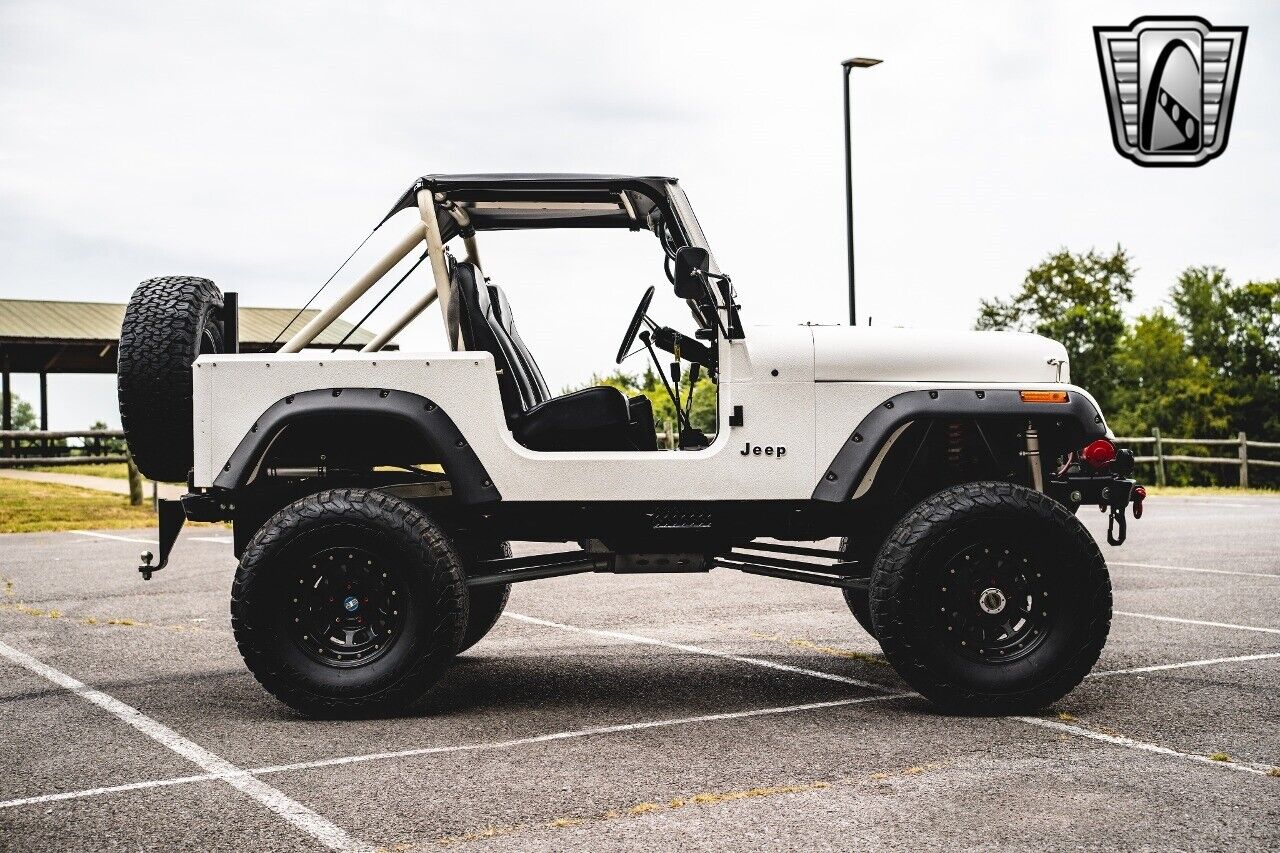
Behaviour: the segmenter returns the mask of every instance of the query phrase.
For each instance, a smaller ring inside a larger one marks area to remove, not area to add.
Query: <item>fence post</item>
[[[1239,470],[1239,487],[1246,490],[1249,486],[1248,471],[1247,436],[1243,430],[1238,433],[1239,448],[1238,452],[1240,461]]]
[[[1154,439],[1154,449],[1156,472],[1156,483],[1158,487],[1164,487],[1166,483],[1165,467],[1164,462],[1160,429],[1156,426],[1152,431]]]
[[[127,460],[127,465],[129,488],[129,500],[131,506],[140,506],[143,502],[143,481],[140,473],[134,462],[131,453]]]

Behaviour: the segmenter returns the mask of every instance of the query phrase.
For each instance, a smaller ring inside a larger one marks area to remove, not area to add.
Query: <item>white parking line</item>
[[[71,530],[70,532],[79,535],[104,539],[125,542],[158,545],[158,540],[121,536],[93,531],[79,530]]]
[[[1086,678],[1093,678],[1116,675],[1136,674],[1230,663],[1245,662],[1275,659],[1280,659],[1280,653],[1264,653],[1217,658],[1123,669],[1098,671],[1090,673]]]
[[[714,657],[781,671],[794,673],[855,686],[880,692],[892,691],[892,688],[872,682],[821,671],[802,668],[758,658],[745,657],[696,646],[686,645],[644,636],[608,630],[587,628],[565,624],[507,611],[502,615],[523,622],[621,640],[634,643],[660,646],[694,654]]]
[[[1118,566],[1167,570],[1173,570],[1186,572],[1215,574],[1280,579],[1280,574],[1201,568],[1155,564],[1138,563],[1114,561],[1108,561],[1108,566]]]
[[[778,707],[631,723],[544,734],[502,741],[420,748],[334,757],[290,764],[265,766],[234,771],[234,774],[213,773],[153,780],[34,796],[0,802],[0,809],[223,779],[231,775],[246,777],[425,755],[496,750],[556,741],[681,725],[775,715],[899,699],[917,695],[911,692],[897,692],[885,685],[809,669],[626,633],[578,626],[507,612],[504,616],[531,624],[645,644],[663,646],[690,653],[720,658],[756,666],[849,684],[877,691],[879,695]],[[1198,660],[1115,670],[1095,671],[1086,677],[1093,678],[1280,658],[1280,652]],[[1215,766],[1242,767],[1148,744],[1132,740],[1133,748],[1207,762]],[[1092,738],[1099,733],[1067,726],[1071,734]],[[1029,717],[1010,718],[1039,725],[1051,721]],[[1117,738],[1116,745],[1129,746],[1129,739]]]
[[[1126,616],[1180,624],[1185,624],[1275,634],[1280,634],[1280,629],[1275,628],[1243,625],[1231,623],[1225,623],[1141,613],[1121,611],[1115,610],[1114,615]]]
[[[220,779],[258,802],[298,829],[331,849],[341,851],[370,850],[369,846],[353,838],[338,826],[272,787],[132,707],[0,641],[0,656],[73,693],[95,705],[208,772],[210,779]]]
[[[1207,756],[1188,753],[1122,736],[1107,734],[1049,719],[1025,716],[1010,718],[1039,727],[1135,750],[1179,758],[1212,766],[1266,776],[1273,769],[1269,766],[1244,762],[1214,760]]]
[[[83,536],[105,539],[115,541],[155,545],[159,544],[157,539],[129,537],[95,531],[79,530],[66,531]],[[216,536],[188,535],[177,541],[182,542],[187,542],[191,541],[208,542],[223,544],[231,544],[235,540],[230,536]]]
[[[241,777],[297,771],[399,758],[451,753],[489,751],[543,743],[682,725],[777,715],[891,700],[915,694],[901,692],[776,707],[630,723],[551,733],[501,741],[430,747],[344,756],[280,765],[273,765],[235,771]],[[210,773],[199,775],[137,782],[127,784],[36,796],[0,802],[0,809],[138,790],[200,782],[226,778],[224,774]]]
[[[583,628],[516,614],[505,614],[522,621],[570,630],[670,647],[756,665],[824,678],[829,678],[831,674],[795,667],[789,667],[762,660],[726,654],[698,647],[676,644],[632,634]],[[1198,756],[1122,737],[1105,735],[1085,729],[1054,722],[1047,727],[1133,749],[1192,759],[1214,766],[1221,766],[1239,770],[1248,768],[1250,772],[1268,774],[1272,768],[1262,765],[1250,766],[1216,761],[1204,756]],[[1236,658],[1195,661],[1127,671],[1154,671],[1158,669],[1173,669],[1188,666],[1201,666],[1223,662],[1269,658],[1273,655],[1249,655]],[[1007,718],[1038,725],[1052,722],[1040,718],[1016,716]],[[1125,670],[1094,672],[1093,677],[1123,674]],[[887,692],[890,688],[873,684],[872,688]],[[1218,623],[1199,623],[1227,627],[1247,627],[1224,625]],[[1276,629],[1248,629],[1272,631]],[[1146,614],[1123,614],[1141,616]]]

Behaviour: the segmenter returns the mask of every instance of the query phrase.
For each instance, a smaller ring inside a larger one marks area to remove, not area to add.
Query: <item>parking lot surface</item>
[[[692,849],[1276,849],[1280,837],[1280,499],[1250,497],[1152,497],[1123,549],[1102,548],[1111,566],[1116,612],[1108,645],[1093,675],[1061,702],[1034,717],[962,718],[939,715],[900,682],[833,590],[718,570],[705,575],[584,575],[515,585],[506,618],[457,664],[414,714],[400,719],[345,722],[304,720],[264,693],[243,666],[229,629],[228,596],[235,565],[228,532],[211,526],[186,530],[169,567],[144,584],[133,568],[152,530],[0,536],[0,850],[202,849],[581,850]],[[1086,508],[1080,516],[1102,542],[1105,518]]]

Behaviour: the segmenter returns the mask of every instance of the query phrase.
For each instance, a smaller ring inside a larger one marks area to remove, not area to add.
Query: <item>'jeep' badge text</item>
[[[759,456],[763,455],[777,458],[781,458],[786,455],[786,450],[785,446],[768,446],[752,445],[749,441],[744,447],[740,454],[746,456],[750,455]]]
[[[1226,148],[1248,27],[1214,27],[1199,17],[1140,17],[1128,27],[1094,27],[1097,50],[1116,151],[1141,166],[1193,167],[1219,156]]]

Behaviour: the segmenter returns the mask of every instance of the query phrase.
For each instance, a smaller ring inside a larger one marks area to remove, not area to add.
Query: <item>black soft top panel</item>
[[[511,173],[500,174],[428,175],[418,179],[399,199],[383,221],[406,209],[416,207],[417,193],[424,189],[445,195],[448,200],[467,208],[473,225],[478,231],[547,228],[643,227],[654,208],[666,211],[668,187],[675,179],[663,177],[639,177],[616,175]],[[597,203],[615,206],[624,192],[632,211],[620,207],[585,210],[569,208],[561,209],[536,207],[537,203]],[[446,220],[451,218],[443,215],[440,220],[447,240],[451,230]],[[512,202],[510,207],[501,206],[501,202]]]

